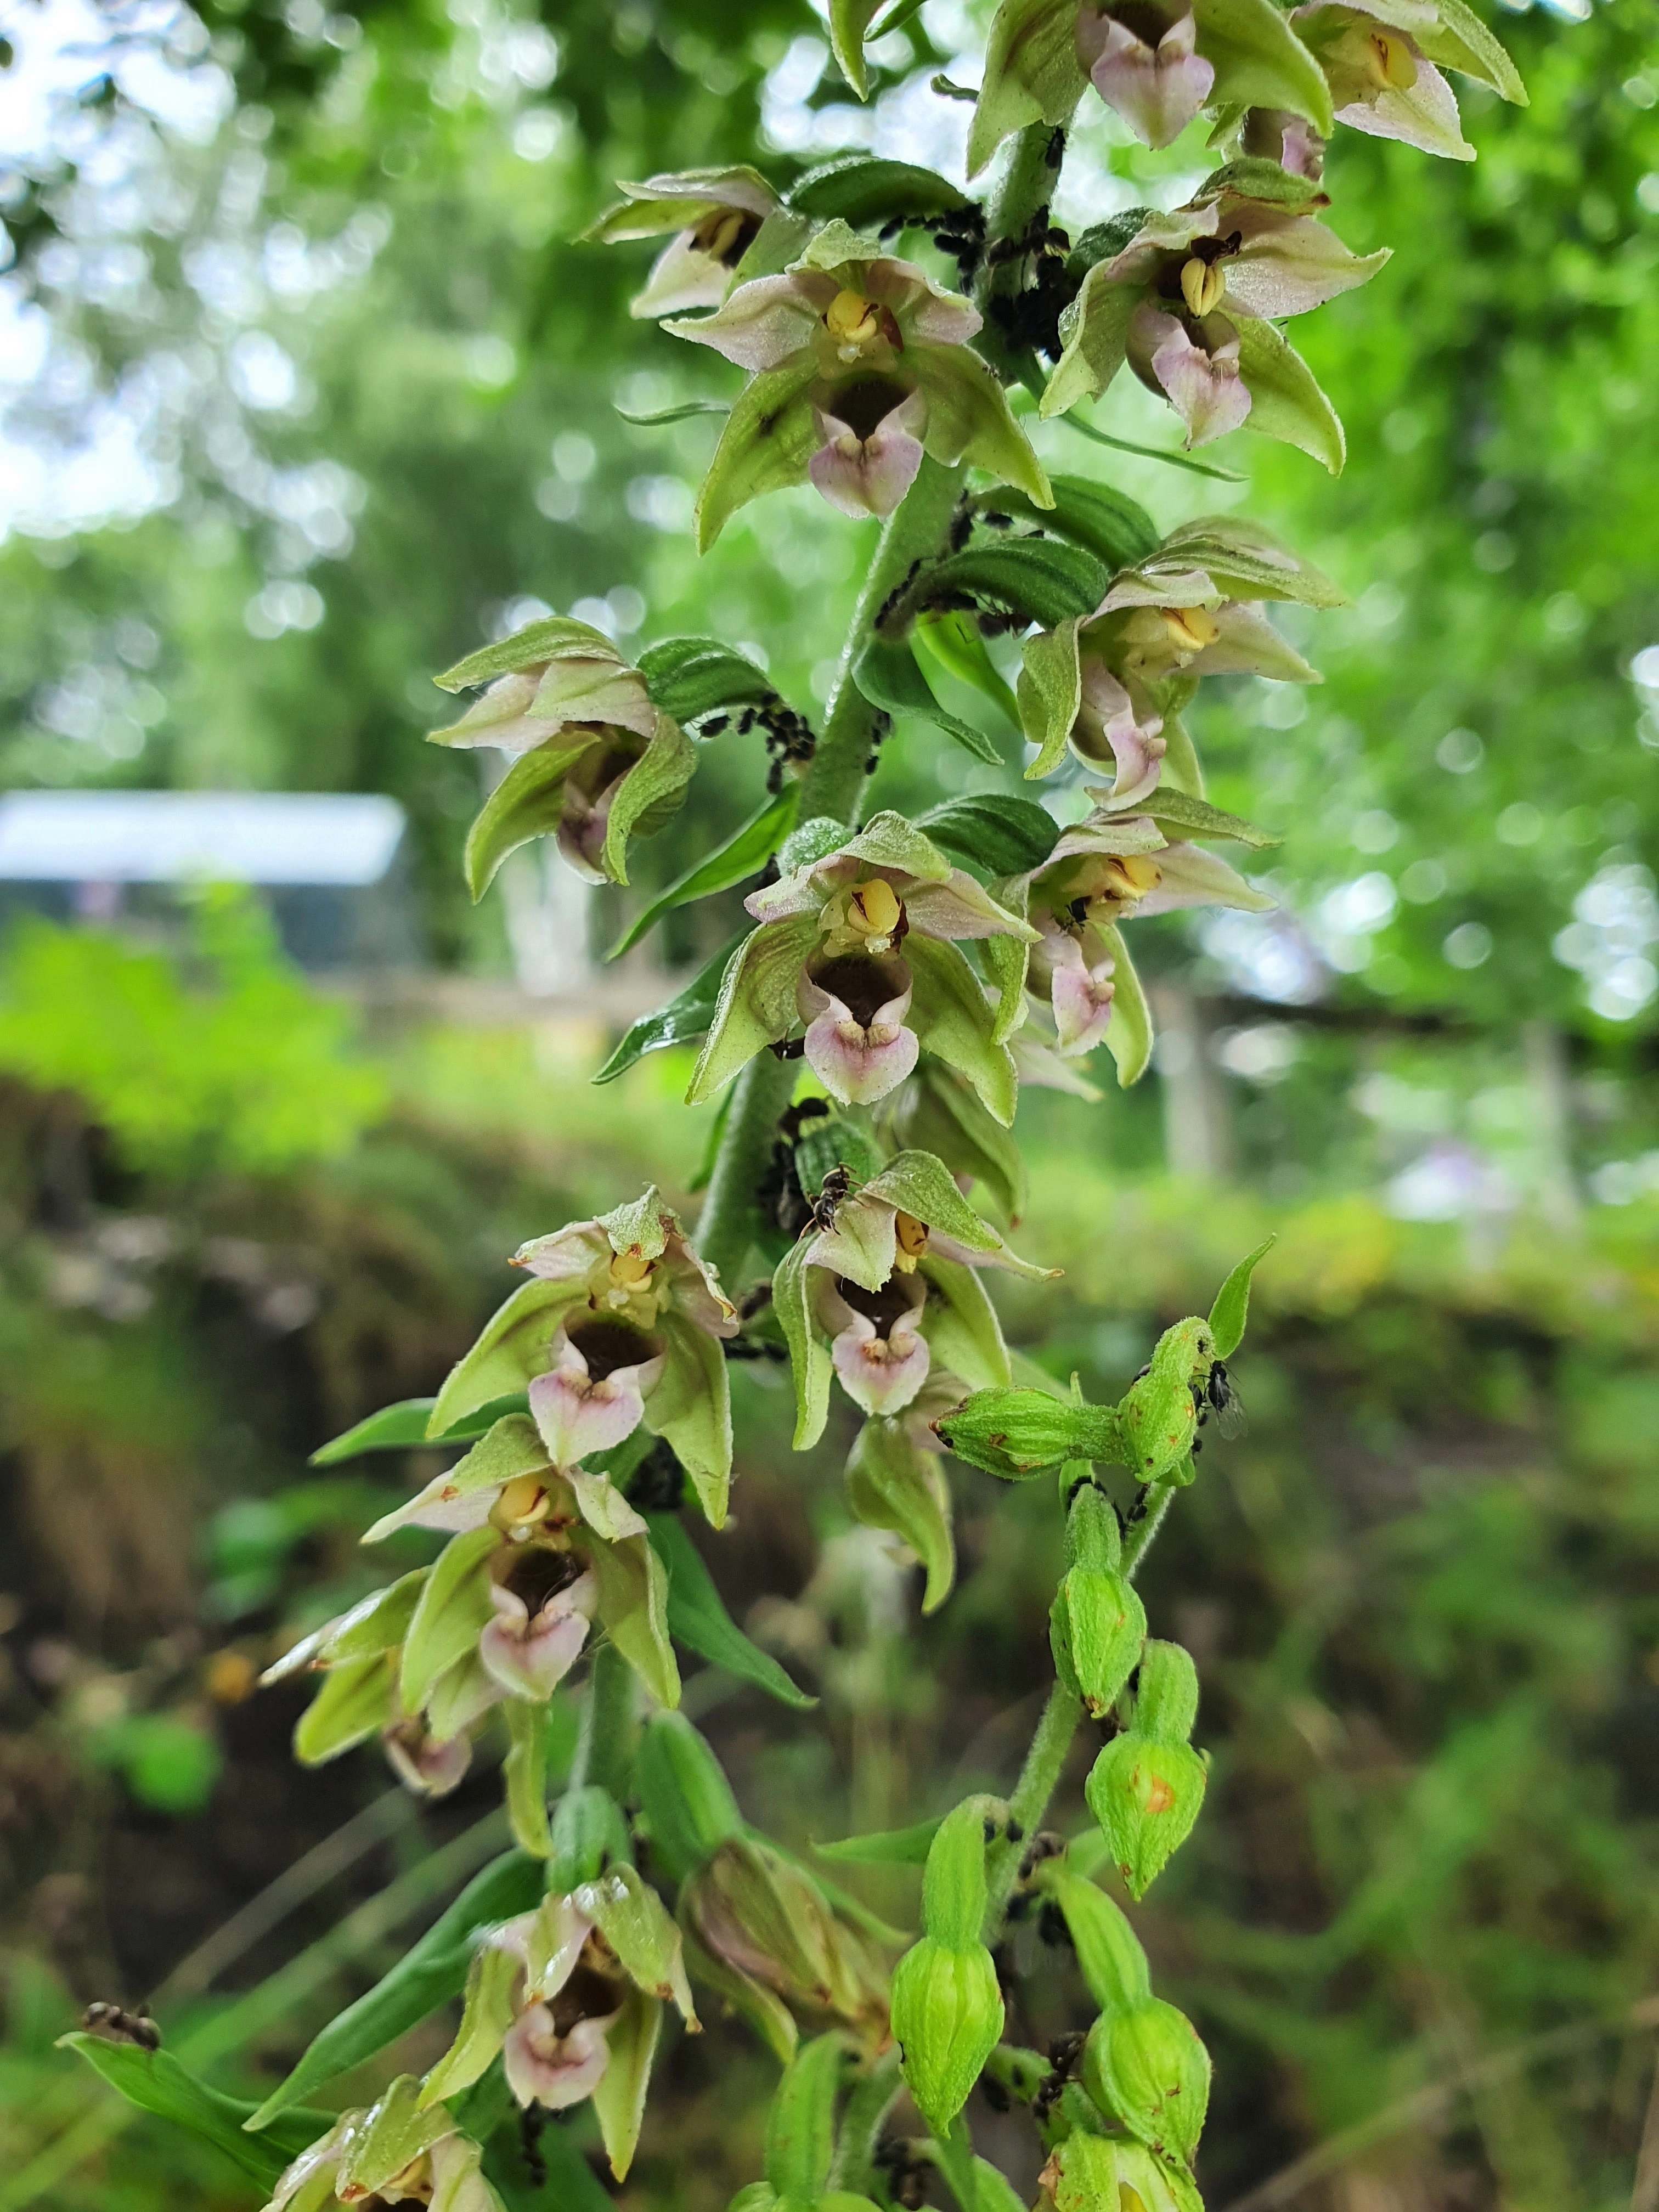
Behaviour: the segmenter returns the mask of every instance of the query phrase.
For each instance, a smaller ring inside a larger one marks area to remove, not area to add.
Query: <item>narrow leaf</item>
[[[707,398],[689,399],[652,412],[635,412],[613,403],[614,410],[622,420],[635,427],[656,427],[671,425],[697,416],[708,415],[726,416],[730,411],[730,404]]]
[[[793,785],[776,798],[770,799],[716,851],[682,875],[641,912],[605,957],[611,960],[620,957],[642,939],[666,914],[696,899],[722,891],[763,871],[793,825],[799,787]]]
[[[860,1864],[889,1864],[924,1865],[933,1838],[941,1823],[937,1818],[896,1830],[857,1836],[827,1844],[814,1844],[812,1849],[817,1856],[836,1862]]]
[[[149,2051],[77,2029],[58,2039],[57,2047],[76,2051],[103,2080],[137,2109],[179,2126],[215,2146],[267,2191],[293,2158],[330,2130],[335,2116],[324,2112],[288,2112],[280,2128],[263,2138],[245,2132],[245,2124],[255,2109],[251,2103],[228,2097],[202,2082],[166,2050]]]
[[[592,1079],[594,1084],[609,1083],[625,1073],[646,1054],[678,1043],[696,1041],[706,1035],[717,1005],[720,981],[731,957],[747,933],[746,928],[730,939],[704,966],[672,1000],[633,1024]]]
[[[1216,1357],[1224,1360],[1231,1357],[1242,1341],[1246,1328],[1251,1279],[1255,1267],[1277,1241],[1272,1235],[1231,1272],[1216,1296],[1208,1320]]]
[[[814,1707],[819,1700],[799,1689],[776,1660],[752,1642],[730,1617],[706,1565],[680,1521],[672,1513],[648,1514],[652,1543],[663,1561],[668,1577],[667,1618],[670,1634],[705,1660],[799,1710]]]
[[[653,703],[678,722],[687,723],[724,706],[768,703],[779,696],[763,671],[745,655],[712,636],[690,635],[668,638],[651,645],[641,654],[638,667]]]
[[[864,648],[854,667],[854,683],[870,704],[895,717],[918,716],[932,721],[978,759],[992,766],[1002,766],[1002,756],[989,738],[940,706],[907,642],[877,637]]]
[[[1079,416],[1074,410],[1060,416],[1066,425],[1091,441],[1106,447],[1182,469],[1216,480],[1236,484],[1248,482],[1247,476],[1210,463],[1203,462],[1180,452],[1149,447],[1108,434]]]

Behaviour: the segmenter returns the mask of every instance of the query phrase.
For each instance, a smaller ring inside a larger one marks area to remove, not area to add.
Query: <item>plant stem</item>
[[[1018,1840],[1001,1838],[988,1850],[987,1863],[988,1903],[984,1925],[988,1945],[1000,1935],[1027,1844],[1040,1825],[1064,1767],[1083,1711],[1079,1702],[1057,1681],[1052,1686],[1018,1780],[1009,1802],[1011,1823],[1021,1832]]]
[[[872,2160],[885,2118],[901,2087],[897,2045],[891,2045],[872,2061],[867,2071],[856,2081],[846,2106],[825,2191],[867,2194]]]
[[[853,680],[854,665],[872,633],[877,613],[915,562],[937,551],[945,539],[959,492],[963,471],[925,458],[914,484],[885,524],[849,626],[822,733],[802,781],[797,819],[803,823],[820,816],[853,823],[864,792],[877,715]],[[729,1285],[736,1281],[759,1228],[755,1193],[769,1164],[777,1124],[790,1101],[798,1070],[763,1051],[740,1073],[713,1168],[696,1237],[700,1253]]]
[[[1166,1483],[1154,1484],[1144,1516],[1131,1528],[1123,1545],[1121,1571],[1127,1579],[1133,1580],[1152,1543],[1172,1503],[1177,1486]]]

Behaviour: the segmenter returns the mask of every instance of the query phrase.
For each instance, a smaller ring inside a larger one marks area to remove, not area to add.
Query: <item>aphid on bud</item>
[[[161,2031],[149,2017],[147,2008],[142,2006],[133,2014],[118,2005],[103,2000],[88,2003],[82,2015],[82,2028],[109,2041],[135,2045],[150,2052],[161,2049]]]

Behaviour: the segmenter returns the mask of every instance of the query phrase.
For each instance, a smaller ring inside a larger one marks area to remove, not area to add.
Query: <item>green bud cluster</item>
[[[919,2110],[941,2136],[960,2112],[1002,2033],[1005,2008],[994,1962],[980,1935],[987,1905],[985,1800],[969,1799],[945,1819],[930,1847],[925,1869],[922,1901],[923,1937],[897,1962],[892,1982],[891,2019],[904,2076]]]

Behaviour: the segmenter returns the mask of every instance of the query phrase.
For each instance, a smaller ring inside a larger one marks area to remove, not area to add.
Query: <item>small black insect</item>
[[[1204,1391],[1208,1405],[1216,1412],[1218,1432],[1225,1438],[1237,1439],[1247,1433],[1248,1423],[1239,1395],[1225,1365],[1218,1360],[1212,1363]]]
[[[544,2189],[548,2178],[548,2167],[540,2146],[540,2136],[550,2114],[538,2105],[533,2103],[523,2110],[520,2117],[520,2148],[532,2187],[538,2191]]]
[[[1033,2111],[1039,2118],[1044,2118],[1062,2093],[1081,2056],[1086,2039],[1081,2033],[1072,2033],[1057,2039],[1049,2047],[1050,2071],[1040,2087],[1033,2102]]]
[[[851,1187],[851,1172],[843,1165],[837,1165],[827,1173],[817,1196],[811,1201],[813,1224],[823,1231],[833,1229],[840,1205],[848,1195]]]
[[[1213,266],[1218,260],[1237,255],[1241,250],[1243,243],[1242,231],[1237,229],[1224,238],[1200,238],[1192,242],[1190,249],[1192,258],[1197,258],[1206,266]]]
[[[108,2001],[94,2001],[88,2005],[82,2015],[83,2028],[109,2041],[135,2045],[150,2052],[159,2050],[162,2040],[160,2028],[149,2017],[147,2007],[140,2006],[136,2014]]]

